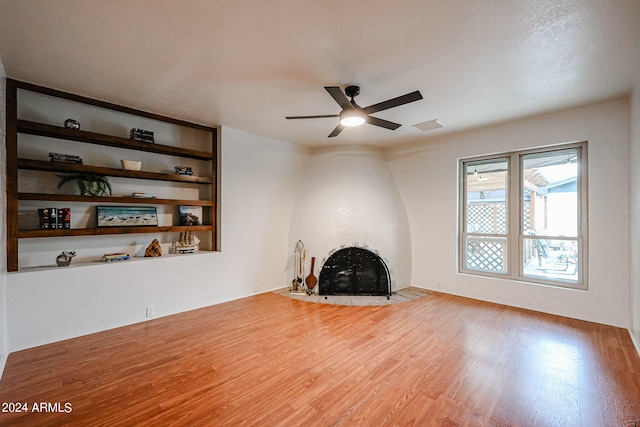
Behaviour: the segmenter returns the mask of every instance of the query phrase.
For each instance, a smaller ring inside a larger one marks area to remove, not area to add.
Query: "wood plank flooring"
[[[272,293],[265,294],[10,354],[0,386],[0,402],[28,403],[27,413],[0,412],[0,425],[41,426],[77,425],[82,426],[155,425],[162,426],[355,426],[632,426],[640,416],[640,361],[626,330],[437,293],[405,303],[371,307],[358,307],[308,303]],[[48,403],[50,412],[33,412],[33,404]]]

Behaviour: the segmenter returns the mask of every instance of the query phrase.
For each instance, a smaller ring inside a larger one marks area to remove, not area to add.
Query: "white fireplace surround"
[[[296,199],[291,219],[290,236],[303,241],[307,255],[305,274],[309,273],[311,256],[316,258],[314,274],[318,276],[324,261],[335,251],[345,247],[354,246],[365,248],[379,255],[388,266],[393,290],[401,289],[410,285],[411,259],[411,238],[406,210],[390,171],[379,149],[362,147],[346,147],[342,146],[317,150],[311,158],[301,179],[300,191]],[[288,266],[292,276],[293,255]],[[293,254],[295,240],[290,249]]]

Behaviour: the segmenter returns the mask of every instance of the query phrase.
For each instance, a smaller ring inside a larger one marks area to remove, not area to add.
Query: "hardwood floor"
[[[11,354],[0,385],[0,402],[28,403],[28,413],[0,413],[0,425],[68,425],[309,426],[397,425],[435,426],[632,426],[640,416],[640,361],[626,330],[437,293],[406,303],[373,307],[350,307],[309,303],[269,293]],[[33,412],[33,404],[49,403],[50,412]]]

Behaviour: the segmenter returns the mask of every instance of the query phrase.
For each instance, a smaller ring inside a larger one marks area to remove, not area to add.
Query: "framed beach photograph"
[[[202,206],[179,206],[180,222],[180,226],[191,226],[202,225]]]
[[[158,226],[156,207],[132,207],[110,206],[97,206],[96,209],[98,220],[98,227],[112,227],[135,226]]]

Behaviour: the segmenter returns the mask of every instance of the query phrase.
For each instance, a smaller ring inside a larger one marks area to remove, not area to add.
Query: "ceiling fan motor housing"
[[[360,88],[361,87],[352,85],[345,88],[345,93],[347,96],[352,98],[358,96],[360,93]]]

